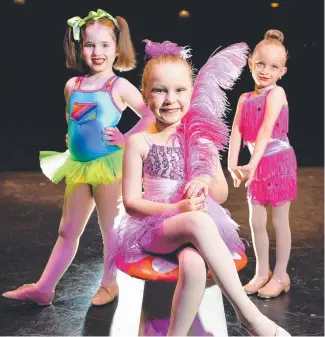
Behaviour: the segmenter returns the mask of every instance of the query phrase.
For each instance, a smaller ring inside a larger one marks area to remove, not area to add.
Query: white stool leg
[[[140,336],[166,336],[170,321],[170,316],[172,299],[176,284],[172,283],[151,281],[145,283],[142,308],[142,312],[139,333]],[[205,293],[198,311],[188,335],[189,336],[228,336],[222,296],[220,289],[213,281],[208,281]]]
[[[119,337],[131,336],[133,337],[138,336],[140,321],[142,302],[143,301],[144,281],[139,279],[133,278],[126,274],[118,270],[117,275],[117,282],[119,286],[120,291],[118,299],[118,304],[113,319],[110,331],[110,336]]]

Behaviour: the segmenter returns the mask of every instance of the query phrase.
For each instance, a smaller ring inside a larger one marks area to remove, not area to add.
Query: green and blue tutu
[[[122,179],[122,160],[124,151],[121,147],[121,149],[102,157],[86,162],[76,161],[72,159],[69,150],[62,153],[53,151],[40,151],[40,165],[43,172],[53,183],[58,183],[64,178],[67,184],[88,184],[94,186],[101,184],[112,184]]]

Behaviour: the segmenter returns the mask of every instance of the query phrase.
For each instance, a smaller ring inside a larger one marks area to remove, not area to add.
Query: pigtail
[[[113,67],[115,69],[119,71],[126,71],[134,69],[136,65],[135,52],[131,39],[130,34],[129,27],[125,19],[117,15],[116,19],[119,25],[119,30],[117,43],[118,47],[117,51],[118,55],[117,59]]]
[[[74,40],[73,34],[73,30],[70,26],[66,30],[63,44],[66,60],[66,67],[70,69],[76,70],[82,72],[84,71],[84,64],[81,57],[80,42]]]

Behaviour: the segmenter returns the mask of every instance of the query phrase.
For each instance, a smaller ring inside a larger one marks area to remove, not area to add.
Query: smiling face
[[[82,55],[85,62],[90,69],[90,72],[94,74],[100,73],[107,70],[111,70],[116,57],[116,43],[114,34],[113,29],[96,21],[95,23],[87,27],[83,35]]]
[[[189,110],[192,92],[192,75],[188,64],[180,61],[172,62],[167,61],[154,64],[147,75],[147,81],[146,86],[144,89],[144,96],[150,109],[156,118],[157,122],[166,127],[179,123],[183,117]]]
[[[286,58],[284,51],[284,49],[281,45],[273,44],[263,44],[257,48],[254,52],[252,56],[249,60],[249,66],[251,70],[253,79],[254,79],[257,88],[263,88],[271,85],[276,84],[277,80],[285,74],[287,70],[285,66]]]

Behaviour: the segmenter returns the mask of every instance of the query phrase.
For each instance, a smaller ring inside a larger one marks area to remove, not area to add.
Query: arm
[[[209,194],[213,200],[214,199],[217,203],[221,204],[225,202],[227,200],[228,196],[228,185],[221,166],[220,159],[217,163],[216,172],[213,182],[210,187],[209,190]]]
[[[286,96],[284,91],[282,87],[277,87],[269,93],[267,98],[264,118],[261,126],[259,130],[256,138],[254,150],[249,162],[247,165],[237,167],[238,172],[241,176],[241,180],[248,180],[245,184],[246,188],[250,184],[254,177],[256,169],[263,155],[269,140],[271,138],[273,129],[276,122],[279,116],[282,107],[286,102]]]
[[[131,135],[138,132],[145,130],[147,127],[155,122],[155,118],[149,108],[145,105],[141,94],[137,88],[124,78],[120,78],[116,84],[119,94],[124,102],[141,118],[135,126],[130,130],[123,135],[127,139]]]
[[[240,126],[242,115],[242,109],[243,103],[247,95],[246,93],[240,96],[237,106],[237,108],[236,112],[232,126],[231,134],[229,142],[228,159],[228,170],[230,171],[237,167],[238,163],[238,158],[240,150],[242,138],[242,135],[240,131]]]
[[[228,197],[228,185],[221,166],[220,162],[219,160],[216,169],[216,174],[213,179],[206,175],[198,176],[193,179],[188,183],[184,189],[184,198],[188,198],[188,199],[197,197],[202,190],[204,198],[209,195],[213,200],[220,204],[224,203]]]
[[[218,203],[220,204],[226,201],[228,196],[228,186],[223,172],[218,154],[218,158],[215,166],[213,170],[214,174],[213,179],[211,176],[204,174],[195,177],[187,183],[184,189],[184,198],[191,198],[196,197],[202,192],[205,197],[209,195]],[[208,141],[205,139],[201,139],[201,142],[207,143]],[[214,151],[219,152],[216,148]]]
[[[68,113],[68,103],[71,93],[72,90],[74,85],[77,78],[76,77],[72,77],[74,78],[69,79],[66,83],[64,90],[64,95],[66,103],[65,112],[66,122],[68,123],[69,116]]]
[[[64,95],[66,103],[65,110],[65,118],[68,125],[69,116],[68,111],[68,103],[71,93],[72,90],[76,80],[76,77],[72,77],[74,78],[69,79],[66,84],[64,90]],[[65,143],[66,141],[66,146],[68,146],[68,132],[66,135]]]
[[[140,134],[136,134],[129,137],[124,153],[123,164],[122,192],[123,198],[123,203],[126,210],[130,215],[139,216],[150,216],[171,215],[184,212],[199,210],[206,211],[205,197],[203,196],[189,200],[182,200],[174,204],[162,203],[146,200],[142,198],[142,169],[144,154],[143,150],[146,146],[144,139]]]
[[[284,91],[282,87],[277,87],[271,91],[267,97],[265,115],[261,126],[259,130],[257,135],[256,142],[253,153],[249,162],[252,167],[256,168],[265,151],[268,142],[271,137],[274,126],[278,118],[283,105],[286,101],[286,96]]]

